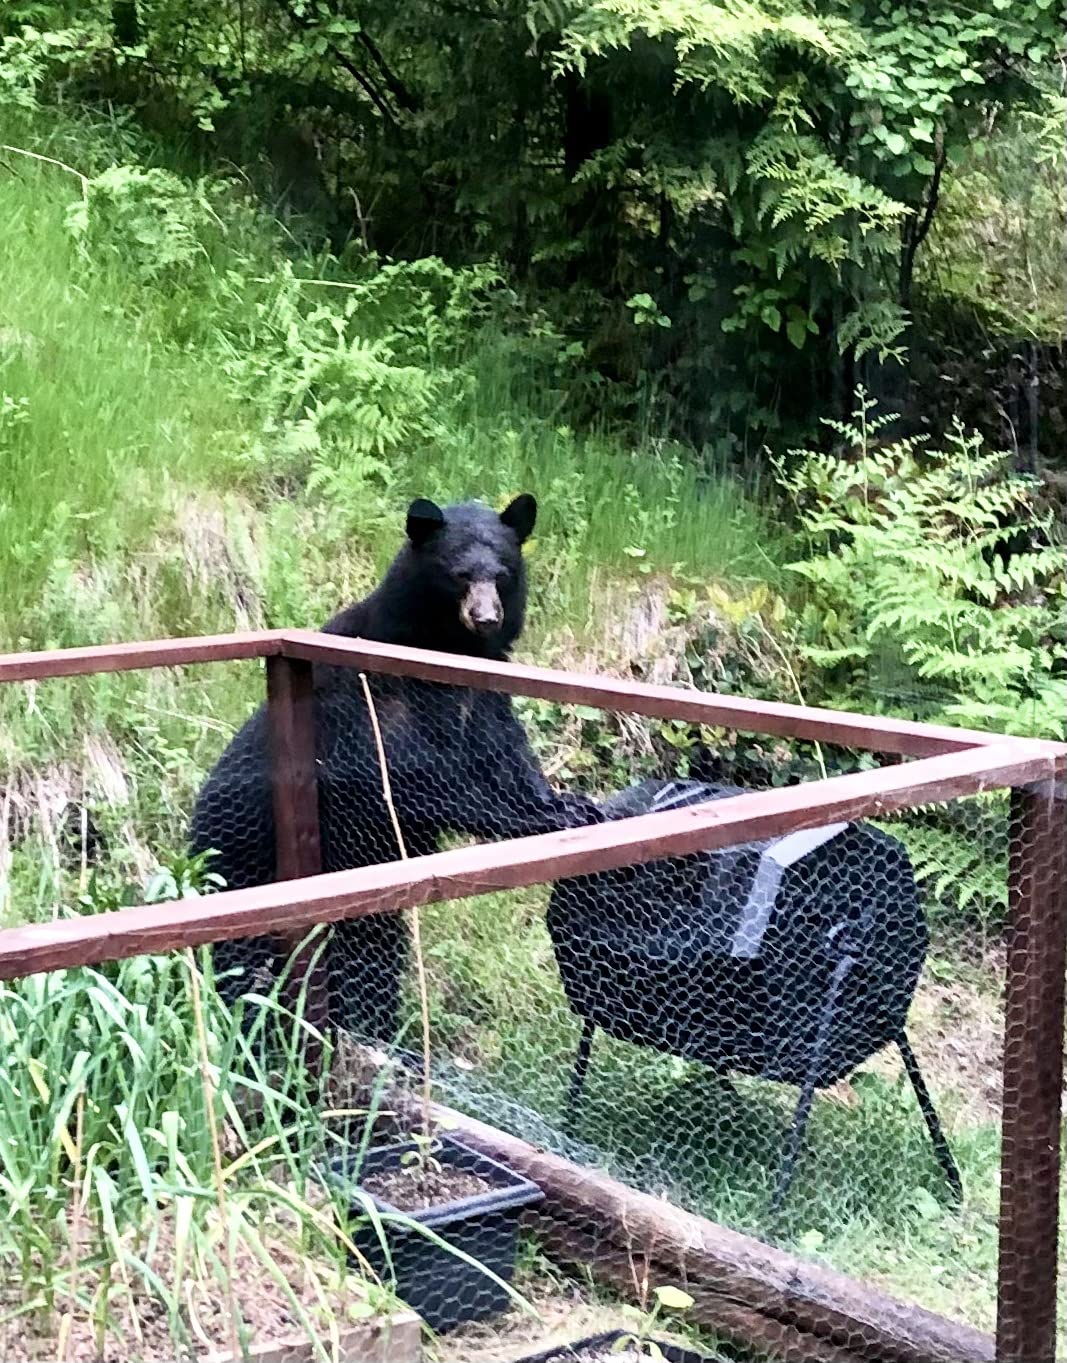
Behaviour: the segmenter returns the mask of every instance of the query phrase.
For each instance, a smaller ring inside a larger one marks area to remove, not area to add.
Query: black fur
[[[372,674],[370,682],[386,750],[393,798],[408,856],[431,854],[448,832],[489,839],[544,833],[600,820],[596,806],[582,797],[561,795],[547,786],[506,695]],[[522,630],[527,589],[521,545],[534,526],[536,502],[526,495],[515,500],[502,515],[476,503],[441,508],[420,499],[409,508],[406,541],[378,588],[366,599],[344,609],[325,626],[327,633],[504,660]],[[354,669],[316,666],[314,681],[320,830],[324,872],[395,860],[399,849],[382,793],[381,773],[361,684]],[[273,881],[275,854],[265,706],[234,737],[200,792],[192,822],[192,850],[219,849],[214,868],[232,889]],[[398,987],[406,956],[406,932],[397,915],[340,923],[328,948],[332,1023],[370,1037],[391,1041],[397,1030]],[[270,940],[264,938],[217,945],[217,969],[244,968],[221,985],[231,1003],[250,987],[264,988],[277,968]],[[464,623],[462,607],[472,583],[497,614],[481,613],[478,634]]]

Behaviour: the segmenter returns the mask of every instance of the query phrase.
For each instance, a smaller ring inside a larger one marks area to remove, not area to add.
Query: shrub
[[[117,259],[144,280],[151,280],[190,266],[206,253],[200,237],[204,228],[215,219],[203,186],[194,187],[163,168],[121,165],[110,167],[86,183],[82,199],[70,207],[67,219],[69,229],[83,251],[92,259]]]
[[[875,404],[861,392],[851,422],[826,422],[841,441],[837,453],[797,451],[777,465],[781,485],[797,506],[806,552],[788,567],[808,588],[800,625],[802,653],[821,677],[824,696],[833,705],[868,706],[888,688],[920,717],[1044,737],[1063,737],[1067,711],[1067,670],[1064,659],[1067,589],[1063,547],[1056,543],[1052,518],[1038,507],[1035,481],[1012,472],[1005,455],[984,450],[981,439],[956,425],[941,450],[930,449],[922,437],[880,443],[878,436],[891,418],[874,415]]]

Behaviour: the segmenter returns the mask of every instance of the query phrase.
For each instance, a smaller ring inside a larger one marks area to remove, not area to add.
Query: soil
[[[515,1363],[554,1349],[553,1363],[631,1363],[648,1363],[636,1358],[632,1350],[612,1355],[602,1347],[595,1352],[567,1352],[571,1343],[617,1331],[630,1331],[633,1327],[619,1305],[598,1300],[594,1289],[587,1283],[581,1284],[541,1258],[535,1264],[518,1267],[515,1286],[537,1311],[534,1317],[516,1307],[489,1321],[472,1323],[437,1338],[434,1356],[438,1363]],[[694,1349],[693,1343],[664,1329],[656,1329],[656,1340]]]
[[[947,978],[938,979],[928,961],[909,1013],[908,1034],[928,1083],[944,1107],[942,1115],[952,1126],[996,1123],[1000,1117],[1003,1013],[1000,985],[1003,975],[1003,954],[992,951],[971,967],[954,967]],[[890,1046],[866,1063],[864,1068],[896,1079],[903,1067],[896,1049]],[[828,1091],[828,1096],[847,1105],[855,1099],[846,1080]]]
[[[233,1342],[229,1299],[211,1271],[197,1275],[189,1264],[184,1285],[182,1319],[194,1342],[182,1351],[173,1336],[166,1308],[131,1274],[130,1294],[116,1275],[111,1287],[111,1307],[103,1350],[99,1350],[96,1331],[83,1306],[73,1317],[65,1348],[61,1351],[58,1331],[59,1317],[69,1304],[57,1295],[56,1314],[51,1320],[22,1314],[0,1324],[0,1359],[5,1363],[36,1363],[60,1359],[67,1363],[177,1363],[231,1350]],[[282,1225],[275,1236],[264,1219],[256,1227],[276,1267],[280,1269],[319,1336],[329,1344],[331,1318],[344,1330],[365,1307],[366,1293],[360,1280],[329,1263],[313,1262],[300,1253]],[[246,1243],[239,1242],[234,1253],[234,1297],[249,1349],[282,1338],[307,1337],[307,1332],[280,1286],[269,1276]],[[165,1219],[159,1224],[150,1264],[171,1287],[175,1249],[172,1223]],[[13,1292],[0,1285],[0,1321],[21,1303]],[[77,1295],[84,1300],[96,1286],[87,1269],[82,1269]],[[225,1263],[226,1252],[220,1237],[215,1251]],[[145,1246],[128,1246],[140,1254]]]
[[[402,1212],[414,1212],[445,1205],[463,1199],[468,1199],[494,1191],[494,1185],[477,1174],[443,1165],[436,1168],[430,1167],[420,1170],[404,1168],[383,1170],[372,1174],[361,1181],[362,1190]]]

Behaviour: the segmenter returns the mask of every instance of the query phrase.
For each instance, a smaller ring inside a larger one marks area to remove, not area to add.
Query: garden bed
[[[235,1358],[252,1363],[314,1363],[318,1360],[357,1358],[364,1363],[415,1363],[421,1356],[421,1324],[413,1312],[392,1309],[385,1299],[376,1303],[368,1286],[354,1273],[302,1255],[289,1239],[270,1239],[268,1225],[260,1224],[260,1244],[270,1258],[267,1268],[246,1239],[239,1239],[230,1254],[218,1235],[211,1254],[190,1253],[186,1264],[169,1219],[156,1226],[149,1249],[130,1243],[126,1282],[114,1276],[107,1288],[107,1307],[102,1306],[105,1284],[93,1275],[91,1262],[69,1277],[70,1294],[77,1297],[77,1309],[58,1299],[50,1317],[21,1310],[17,1291],[0,1290],[0,1357],[7,1363],[38,1363],[45,1359],[68,1363],[231,1363]],[[180,1306],[176,1317],[148,1280],[154,1274]],[[139,1257],[150,1272],[132,1266]],[[238,1320],[236,1336],[231,1312],[235,1307]]]

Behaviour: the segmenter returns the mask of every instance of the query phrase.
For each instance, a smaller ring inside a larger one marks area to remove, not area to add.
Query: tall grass
[[[195,1351],[198,1315],[212,1315],[220,1299],[238,1350],[257,1322],[245,1311],[263,1306],[246,1295],[250,1265],[327,1358],[335,1313],[371,1311],[389,1297],[350,1278],[346,1257],[352,1242],[334,1209],[319,1191],[319,1170],[342,1126],[323,1111],[304,1065],[302,1001],[291,1015],[272,998],[262,1000],[253,1023],[220,1002],[208,955],[139,958],[103,968],[50,972],[0,988],[0,1183],[7,1207],[0,1228],[0,1353],[37,1337],[64,1357],[72,1334],[93,1340],[99,1354],[140,1353],[149,1323],[180,1357]],[[309,1303],[308,1283],[327,1305],[324,1311]]]
[[[35,644],[49,641],[32,632],[50,578],[64,562],[125,561],[164,523],[170,489],[177,485],[225,482],[228,455],[248,422],[214,366],[168,342],[149,300],[115,267],[87,268],[75,251],[64,225],[65,209],[80,194],[77,180],[56,169],[9,157],[0,179],[0,622],[7,642],[27,637]]]

